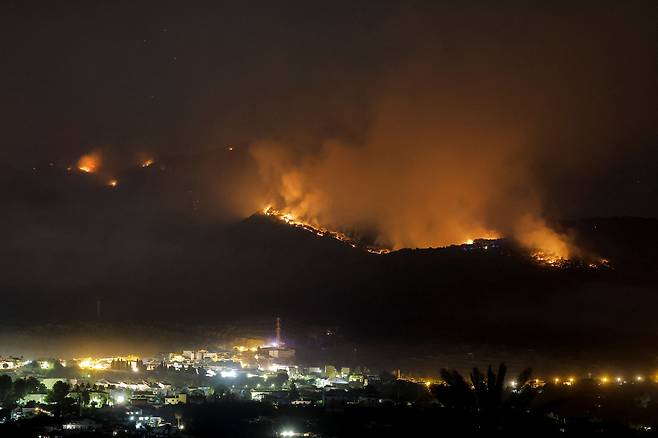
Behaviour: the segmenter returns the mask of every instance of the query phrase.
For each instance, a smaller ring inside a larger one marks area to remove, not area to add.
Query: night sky
[[[656,1],[348,2],[221,2],[217,1],[173,2],[7,1],[0,6],[0,112],[2,123],[0,142],[0,259],[2,263],[0,290],[6,301],[0,313],[5,320],[94,319],[97,299],[102,299],[113,318],[131,318],[134,312],[117,303],[154,303],[163,310],[185,297],[190,307],[236,305],[247,316],[253,304],[291,286],[298,291],[311,284],[307,278],[296,283],[293,269],[277,280],[268,256],[252,240],[243,254],[233,226],[268,204],[292,209],[315,221],[342,230],[369,230],[380,243],[396,248],[442,246],[490,231],[523,239],[527,220],[549,224],[562,219],[621,216],[658,217],[657,51],[658,15]],[[99,169],[90,175],[77,170],[78,160],[87,153],[100,157]],[[273,276],[258,284],[252,277],[261,270]]]

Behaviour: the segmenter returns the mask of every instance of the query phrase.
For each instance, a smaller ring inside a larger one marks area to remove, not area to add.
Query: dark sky
[[[261,2],[89,2],[5,1],[0,8],[0,121],[0,184],[4,291],[18,300],[33,297],[131,296],[149,287],[151,279],[139,278],[140,266],[159,264],[162,257],[185,277],[195,258],[220,257],[207,249],[211,233],[273,201],[340,228],[365,225],[379,229],[381,241],[394,246],[447,244],[463,236],[465,229],[515,234],[529,213],[534,221],[593,216],[658,216],[657,73],[657,10],[656,1],[346,2],[265,1]],[[87,175],[74,170],[80,156],[93,152],[103,158],[98,172]],[[144,170],[139,164],[148,157],[156,162]],[[110,179],[118,179],[118,188],[106,187]],[[236,258],[224,253],[217,263]]]

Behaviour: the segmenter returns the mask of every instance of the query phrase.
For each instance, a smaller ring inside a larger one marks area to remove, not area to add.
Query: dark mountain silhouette
[[[563,269],[538,265],[511,241],[501,240],[486,248],[462,245],[435,249],[406,249],[383,255],[372,254],[356,249],[330,238],[323,238],[268,217],[256,215],[233,226],[228,245],[240,261],[233,274],[240,278],[258,279],[259,286],[269,291],[259,296],[259,310],[284,314],[290,318],[327,323],[339,322],[364,335],[446,337],[482,342],[516,338],[512,335],[522,328],[521,342],[535,335],[538,342],[566,344],[597,342],[604,327],[617,327],[605,330],[605,343],[626,342],[629,335],[638,340],[650,337],[647,327],[651,325],[658,265],[652,253],[657,243],[658,220],[627,218],[572,221],[564,224],[586,252],[610,259],[611,268],[589,268],[586,263],[575,263]]]
[[[600,343],[607,347],[652,342],[658,330],[658,322],[654,316],[658,278],[658,221],[654,219],[616,218],[569,221],[561,224],[587,254],[610,259],[611,269],[591,269],[579,262],[560,270],[536,264],[525,251],[505,239],[487,244],[428,249],[407,249],[381,255],[369,253],[329,237],[323,237],[260,214],[227,225],[195,210],[196,195],[170,176],[176,171],[153,166],[124,173],[116,190],[108,188],[103,178],[67,172],[47,164],[36,171],[6,168],[2,176],[6,213],[1,220],[3,244],[0,248],[3,299],[0,314],[4,322],[31,324],[46,321],[138,321],[143,318],[189,324],[234,323],[256,318],[270,319],[273,315],[318,326],[337,326],[365,338],[403,338],[446,339],[480,343],[507,342],[573,345]],[[102,302],[101,316],[97,311],[97,300]]]

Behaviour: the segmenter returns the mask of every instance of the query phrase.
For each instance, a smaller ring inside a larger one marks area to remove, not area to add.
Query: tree
[[[12,397],[14,401],[18,400],[22,398],[27,394],[28,388],[28,383],[23,379],[18,379],[13,383]]]
[[[214,397],[217,399],[222,399],[230,397],[231,393],[230,389],[225,385],[221,384],[217,384],[214,388]]]
[[[90,396],[89,391],[85,388],[83,388],[80,392],[80,402],[82,406],[88,406],[90,401]]]
[[[474,368],[468,381],[456,370],[441,370],[441,374],[444,384],[432,386],[432,391],[439,401],[448,409],[452,410],[456,418],[464,424],[472,425],[477,429],[491,432],[504,429],[510,425],[517,426],[523,423],[529,412],[530,404],[537,393],[530,380],[531,370],[526,368],[514,382],[513,387],[505,384],[507,369],[505,364],[501,363],[497,373],[489,366],[485,375],[478,368]]]
[[[68,383],[61,381],[57,381],[53,386],[52,390],[48,392],[48,396],[47,398],[49,402],[57,403],[60,404],[64,401],[70,390],[70,386]]]
[[[34,377],[30,376],[25,380],[26,386],[26,393],[30,394],[33,393],[46,393],[47,390],[44,384]]]
[[[291,401],[298,400],[300,397],[300,393],[295,383],[291,382],[289,390],[288,397]]]
[[[5,406],[12,391],[12,380],[10,376],[4,374],[0,376],[0,404]]]

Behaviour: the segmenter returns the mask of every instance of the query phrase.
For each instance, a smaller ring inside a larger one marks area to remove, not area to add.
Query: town
[[[398,370],[374,370],[363,367],[338,366],[334,364],[310,365],[297,363],[295,350],[284,343],[281,333],[281,321],[277,317],[274,341],[262,346],[254,340],[222,349],[185,350],[148,357],[134,355],[99,358],[90,357],[69,359],[8,357],[0,358],[0,431],[37,433],[41,436],[63,436],[85,434],[99,436],[200,436],[208,426],[202,415],[218,415],[228,409],[231,417],[224,425],[237,421],[239,430],[259,436],[335,436],[322,429],[320,417],[357,409],[367,418],[377,412],[369,427],[384,427],[391,418],[383,420],[381,414],[395,409],[397,413],[422,412],[450,408],[450,398],[444,398],[463,379],[457,371],[443,370],[433,377],[408,375]],[[617,397],[631,398],[634,410],[639,412],[639,420],[627,425],[635,431],[648,432],[655,427],[648,421],[641,421],[642,416],[654,411],[646,408],[658,393],[658,376],[612,376],[604,375],[535,377],[525,372],[518,378],[507,378],[502,364],[497,376],[492,371],[482,380],[504,379],[498,386],[512,398],[527,390],[544,399],[572,397],[584,390],[588,391],[588,402],[603,415],[606,403]],[[552,411],[548,415],[559,429],[564,429],[578,412],[568,404]],[[477,379],[471,374],[471,389],[476,390]],[[605,415],[618,416],[619,405]]]

